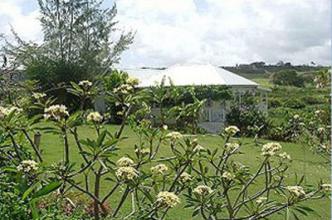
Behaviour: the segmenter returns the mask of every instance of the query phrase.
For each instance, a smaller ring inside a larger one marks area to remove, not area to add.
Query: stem
[[[119,203],[112,216],[114,219],[122,206],[129,193],[130,189],[128,185],[127,187],[121,198],[120,202]]]
[[[95,220],[99,220],[100,219],[99,212],[100,212],[99,207],[99,199],[100,185],[101,173],[103,168],[101,165],[98,171],[95,175],[95,180],[94,195],[96,199],[94,199],[94,216]]]
[[[13,137],[12,133],[9,133],[10,138],[12,143],[14,147],[14,149],[19,160],[22,161],[22,159],[19,152],[19,148],[16,142],[15,143],[14,135]]]
[[[25,136],[28,140],[30,144],[35,152],[40,162],[43,162],[41,155],[37,147],[34,143],[25,129],[22,130]]]
[[[64,142],[64,161],[65,165],[68,165],[69,161],[69,145],[68,141],[67,132],[65,127],[63,127],[62,130]]]

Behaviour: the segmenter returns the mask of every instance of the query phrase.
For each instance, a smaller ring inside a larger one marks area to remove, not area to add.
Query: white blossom
[[[231,136],[233,136],[240,131],[238,127],[234,126],[229,126],[225,128],[225,133]]]
[[[305,193],[304,189],[300,186],[287,186],[286,188],[290,193],[292,195],[297,198],[300,198],[304,197],[306,193]]]
[[[128,94],[134,89],[132,85],[127,84],[124,84],[120,85],[120,86],[113,89],[114,94],[115,93]]]
[[[233,180],[235,177],[235,175],[227,171],[225,171],[222,175],[223,178],[229,181]]]
[[[119,167],[116,172],[117,173],[115,173],[117,177],[121,180],[128,181],[128,180],[132,180],[137,177],[138,177],[138,172],[135,168],[127,166],[128,167]]]
[[[150,169],[152,173],[156,175],[159,174],[163,175],[168,171],[168,167],[164,164],[159,164],[155,166]]]
[[[42,98],[46,97],[46,95],[47,94],[43,93],[34,92],[32,95],[33,98],[37,100],[41,99]]]
[[[102,122],[103,118],[103,116],[98,112],[92,112],[88,114],[87,117],[87,121],[99,123]]]
[[[185,183],[191,181],[192,177],[191,175],[186,172],[183,172],[179,177],[179,179],[181,183]]]
[[[171,208],[177,205],[180,201],[179,197],[172,192],[163,191],[158,193],[156,202],[161,206],[164,207]]]
[[[77,84],[85,88],[90,88],[92,86],[92,82],[91,82],[87,80],[83,80],[81,81]]]
[[[17,166],[17,170],[25,173],[30,173],[38,170],[38,163],[33,160],[24,160]]]
[[[193,192],[201,196],[205,196],[210,194],[214,191],[208,186],[204,185],[200,185],[198,186],[195,188],[194,188]]]
[[[332,188],[331,184],[322,184],[321,186],[324,192],[325,191],[326,192],[330,192],[332,189]]]
[[[256,202],[257,204],[261,204],[267,200],[267,197],[264,197],[262,196],[258,198],[257,197]]]
[[[167,138],[169,138],[174,141],[174,140],[178,140],[182,138],[183,137],[181,133],[179,132],[173,131],[175,132],[171,132],[166,135]]]
[[[264,145],[263,144],[262,151],[262,155],[265,156],[272,156],[274,155],[282,149],[282,147],[279,143],[271,142],[272,143],[268,143]]]
[[[59,121],[64,118],[68,116],[69,116],[69,114],[65,105],[52,105],[44,110],[44,117],[47,119],[55,119],[53,120]]]
[[[131,159],[127,157],[121,157],[117,162],[117,166],[120,167],[125,167],[132,166],[134,165],[134,161]]]

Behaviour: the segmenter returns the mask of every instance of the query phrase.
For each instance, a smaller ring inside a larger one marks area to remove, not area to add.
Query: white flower
[[[256,202],[257,204],[261,204],[267,200],[267,198],[266,197],[262,197],[262,196],[258,198],[257,197]]]
[[[134,89],[132,85],[127,84],[124,84],[120,85],[120,86],[113,89],[114,94],[115,93],[128,94]]]
[[[322,116],[320,115],[324,113],[324,111],[322,110],[316,110],[315,112],[315,116],[318,117]]]
[[[291,160],[291,156],[285,152],[281,153],[278,155],[281,159],[282,159],[290,161]]]
[[[139,149],[138,148],[134,151],[138,154],[140,154],[144,156],[150,154],[150,149],[149,148],[145,148]]]
[[[86,88],[90,88],[92,86],[92,82],[91,82],[87,80],[83,80],[79,82],[78,85],[83,87]]]
[[[225,147],[226,151],[230,152],[234,151],[234,150],[239,148],[241,146],[237,143],[226,143]]]
[[[171,132],[166,135],[167,138],[169,138],[174,141],[175,140],[181,139],[183,137],[181,133],[179,132],[174,132],[176,131],[172,132]]]
[[[158,193],[156,202],[160,205],[160,206],[165,207],[171,208],[177,205],[180,201],[179,197],[172,192],[163,191]]]
[[[69,114],[65,105],[52,105],[44,110],[44,117],[47,119],[55,119],[53,120],[59,121],[64,118],[68,116],[69,116]]]
[[[262,155],[265,156],[272,156],[276,154],[276,153],[282,149],[282,147],[279,143],[271,142],[272,143],[268,143],[264,145],[263,144],[262,151]]]
[[[229,181],[233,180],[235,177],[235,175],[229,172],[225,171],[222,175],[223,178]]]
[[[322,127],[321,127],[317,129],[317,132],[321,134],[324,133],[325,129]]]
[[[5,107],[0,106],[0,119],[3,119],[10,114],[15,111],[15,114],[19,113],[23,111],[22,109],[14,106],[5,108]]]
[[[210,194],[214,191],[208,186],[204,185],[200,185],[196,187],[193,191],[195,193],[201,196],[205,196]]]
[[[301,117],[297,114],[296,113],[293,117],[293,119],[297,120],[298,119]]]
[[[135,86],[139,84],[139,79],[132,77],[128,77],[128,80],[127,78],[126,83],[130,85]]]
[[[98,112],[93,112],[89,113],[87,117],[87,121],[95,122],[98,123],[102,122],[103,118],[103,116]]]
[[[326,192],[330,192],[332,189],[332,188],[331,184],[322,184],[321,186],[324,192],[325,191]]]
[[[33,172],[38,170],[38,163],[33,160],[24,160],[17,166],[17,170],[22,172],[27,173]]]
[[[195,152],[200,152],[205,150],[205,148],[203,146],[199,145],[198,145],[192,150]]]
[[[164,164],[159,164],[155,166],[150,169],[152,173],[156,175],[159,174],[163,175],[168,171],[168,167]]]
[[[287,186],[286,188],[290,193],[292,195],[297,198],[300,198],[304,197],[306,193],[305,193],[304,189],[300,186]]]
[[[162,128],[162,129],[166,131],[167,129],[168,131],[168,126],[167,125],[163,125]]]
[[[32,95],[33,98],[37,100],[38,100],[47,96],[46,95],[45,93],[40,93],[36,92],[35,94],[35,91]]]
[[[225,133],[231,136],[233,136],[240,131],[238,127],[234,126],[229,126],[225,128]]]
[[[137,177],[138,177],[138,172],[135,168],[131,167],[127,166],[129,167],[119,167],[116,172],[117,173],[115,173],[117,177],[121,180],[125,181],[132,180]]]
[[[117,166],[120,167],[125,167],[132,166],[134,165],[134,161],[131,159],[127,157],[124,157],[120,158],[117,162]]]
[[[191,180],[192,178],[192,176],[186,172],[183,172],[179,177],[179,179],[181,183],[185,183]]]

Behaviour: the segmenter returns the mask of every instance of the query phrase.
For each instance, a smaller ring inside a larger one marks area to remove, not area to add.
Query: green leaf
[[[36,192],[33,196],[33,198],[38,198],[48,194],[52,192],[61,186],[63,184],[60,182],[52,182],[46,185]]]

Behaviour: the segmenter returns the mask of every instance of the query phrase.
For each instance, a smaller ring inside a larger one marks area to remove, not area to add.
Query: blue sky
[[[246,0],[117,0],[119,28],[123,30],[132,30],[136,32],[135,42],[130,49],[123,54],[120,66],[130,67],[145,66],[167,66],[179,63],[189,62],[200,63],[209,63],[217,65],[231,65],[262,60],[273,64],[280,60],[289,61],[296,64],[307,64],[313,61],[320,64],[329,64],[331,57],[330,0],[278,0],[274,1],[258,0],[252,1]],[[39,14],[37,0],[0,0],[0,22],[1,32],[9,35],[10,25],[26,40],[41,41],[42,35],[38,19]],[[113,5],[113,0],[105,0],[105,7]]]

